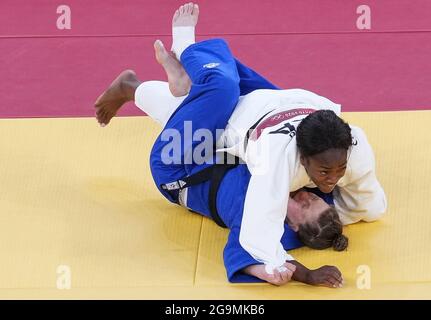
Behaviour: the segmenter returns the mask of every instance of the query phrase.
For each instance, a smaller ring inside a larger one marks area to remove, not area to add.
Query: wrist
[[[290,263],[295,265],[296,267],[296,269],[292,277],[293,280],[308,284],[310,284],[312,281],[312,270],[310,270],[303,265],[297,261],[287,261]]]
[[[312,270],[310,270],[308,269],[305,273],[305,279],[304,283],[311,285],[313,284],[313,275]]]
[[[267,275],[265,271],[265,266],[262,264],[253,264],[255,265],[250,265],[246,267],[242,270],[244,273],[258,278],[262,280],[266,281]]]

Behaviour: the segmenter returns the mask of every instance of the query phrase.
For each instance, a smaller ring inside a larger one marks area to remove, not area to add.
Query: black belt
[[[209,180],[211,181],[210,185],[208,202],[211,216],[214,221],[220,226],[224,228],[228,228],[227,227],[219,215],[217,209],[216,203],[217,199],[217,195],[220,184],[223,178],[227,171],[235,167],[239,164],[239,158],[235,157],[229,162],[231,163],[226,163],[229,156],[225,153],[224,156],[224,162],[220,164],[218,163],[210,166],[192,175],[176,181],[169,183],[160,185],[162,189],[170,191],[175,190],[181,190],[191,186],[199,184]]]
[[[250,135],[252,132],[265,117],[270,113],[276,109],[273,109],[265,114],[250,127],[246,134],[246,136],[244,140],[244,150],[246,150],[248,145],[248,142]]]

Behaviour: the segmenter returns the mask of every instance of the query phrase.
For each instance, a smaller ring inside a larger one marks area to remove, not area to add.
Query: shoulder
[[[339,116],[341,112],[341,105],[329,99],[314,92],[308,90],[296,88],[294,89],[288,89],[282,91],[283,95],[282,98],[287,99],[288,103],[295,104],[303,105],[307,105],[311,106],[316,109],[321,109],[330,110],[334,111]]]
[[[370,151],[371,147],[368,141],[366,134],[363,129],[359,127],[351,125],[349,125],[351,129],[352,141],[352,152],[358,153],[359,152],[364,151],[362,152]]]
[[[264,99],[270,97],[279,96],[280,94],[280,90],[272,89],[257,89],[243,96],[242,97],[246,99],[253,99],[260,98]]]
[[[350,151],[349,149],[348,164],[348,170],[347,175],[352,179],[356,179],[374,169],[375,165],[375,160],[373,151],[371,146],[368,141],[367,137],[364,131],[359,127],[350,125],[351,129],[352,141],[352,146]]]

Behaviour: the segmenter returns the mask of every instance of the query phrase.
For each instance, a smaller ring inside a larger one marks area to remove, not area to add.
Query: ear
[[[299,229],[298,225],[294,224],[286,217],[285,222],[286,223],[288,224],[289,228],[295,232],[297,232]]]
[[[305,168],[306,164],[308,164],[307,158],[302,155],[300,155],[300,162]]]

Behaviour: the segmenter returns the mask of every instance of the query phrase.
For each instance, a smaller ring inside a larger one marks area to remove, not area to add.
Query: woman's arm
[[[243,272],[275,285],[279,286],[285,284],[292,279],[296,281],[311,285],[320,286],[324,286],[333,288],[342,287],[343,281],[341,273],[335,266],[323,266],[314,270],[310,270],[297,261],[293,260],[284,264],[287,270],[279,272],[276,268],[273,275],[267,273],[263,264],[257,264],[251,265],[243,269]]]
[[[286,262],[283,266],[279,267],[281,269],[274,269],[272,274],[267,274],[264,264],[256,264],[248,266],[242,270],[243,272],[249,275],[253,276],[270,283],[278,286],[283,285],[290,281],[296,269],[295,265],[288,262]]]
[[[333,191],[335,207],[340,216],[341,222],[345,225],[357,222],[361,220],[368,222],[380,219],[386,211],[387,207],[387,199],[384,191],[376,176],[375,167],[375,159],[373,151],[369,143],[363,130],[352,125],[352,135],[355,141],[350,154],[348,164],[348,168],[344,177],[344,184]]]
[[[334,266],[323,266],[319,268],[314,270],[310,270],[297,261],[293,260],[288,263],[290,263],[296,266],[296,269],[292,277],[293,280],[305,283],[311,285],[331,287],[332,288],[342,287],[343,279],[340,271]]]

